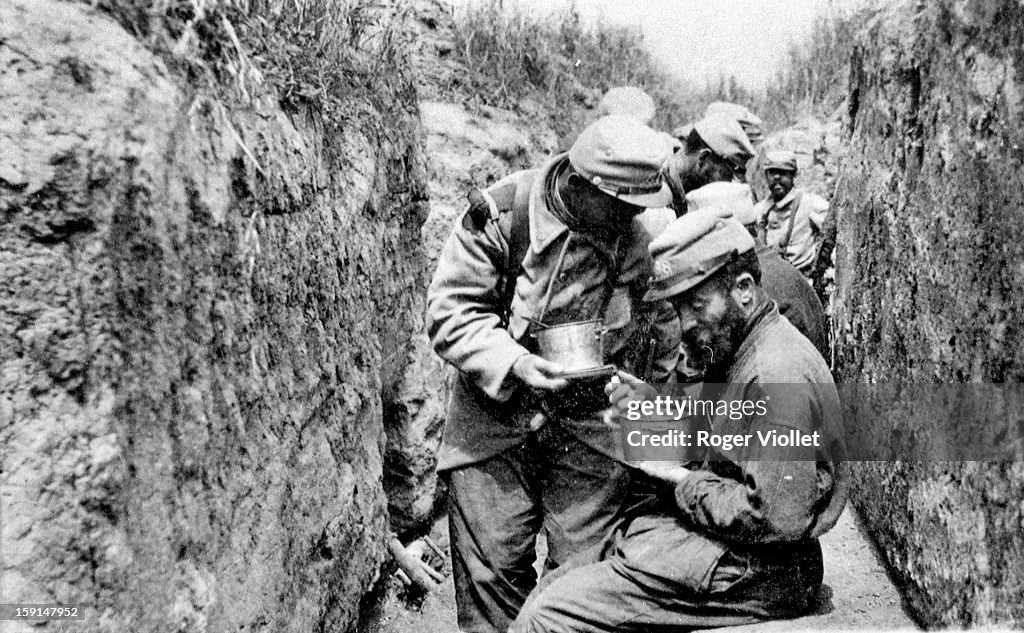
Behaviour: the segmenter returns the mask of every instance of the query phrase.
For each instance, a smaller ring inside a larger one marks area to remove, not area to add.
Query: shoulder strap
[[[529,190],[527,188],[524,195],[517,190],[512,212],[509,233],[506,237],[509,248],[509,270],[516,278],[521,271],[522,263],[528,251],[530,243],[529,198]]]
[[[530,243],[529,199],[531,179],[524,178],[514,180],[486,189],[470,191],[470,203],[487,215],[489,220],[494,222],[508,248],[499,293],[506,323],[514,292],[516,281],[522,270],[522,264],[528,251]]]
[[[509,247],[506,274],[502,289],[502,304],[507,315],[510,311],[517,279],[522,271],[522,265],[528,251],[530,243],[529,198],[529,189],[521,187],[517,189],[511,213],[508,234],[504,236]]]
[[[799,190],[795,194],[792,203],[791,202],[793,208],[788,222],[787,231],[783,239],[778,245],[779,254],[783,254],[788,247],[794,228],[796,216],[799,210],[803,192]]]

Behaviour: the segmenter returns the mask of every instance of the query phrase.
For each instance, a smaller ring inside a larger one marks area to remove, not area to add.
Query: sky
[[[807,34],[816,15],[827,10],[829,0],[576,0],[577,9],[585,19],[599,18],[608,23],[640,26],[653,54],[675,72],[690,81],[702,85],[707,81],[716,81],[720,75],[733,75],[748,88],[762,89],[772,77],[790,42]],[[505,0],[506,4],[514,2],[546,12],[555,6],[565,6],[552,0]]]

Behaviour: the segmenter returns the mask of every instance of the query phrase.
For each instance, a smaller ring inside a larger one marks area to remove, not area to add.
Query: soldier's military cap
[[[754,223],[758,220],[749,185],[743,183],[722,181],[710,183],[686,194],[687,206],[689,212],[697,211],[706,208],[724,205],[731,213],[732,217],[745,226]]]
[[[649,250],[654,262],[654,273],[644,300],[655,301],[678,295],[697,286],[739,255],[753,249],[755,245],[753,239],[745,228],[733,217],[733,205],[727,204],[705,208],[685,215],[675,220],[649,244]]]
[[[677,127],[672,131],[671,135],[675,138],[682,140],[684,140],[689,136],[692,131],[694,127],[692,123],[689,123],[684,125]]]
[[[739,104],[719,101],[708,105],[705,111],[705,116],[717,114],[724,114],[733,118],[740,124],[751,144],[757,143],[763,140],[762,120],[758,117],[746,107]]]
[[[668,186],[662,179],[660,169],[672,152],[672,147],[667,136],[648,127],[631,116],[609,115],[599,119],[582,132],[570,150],[568,156],[574,171],[604,192],[630,204],[650,208],[667,206],[673,197]]]
[[[797,172],[797,165],[796,156],[794,152],[787,150],[772,150],[765,153],[762,166],[765,171],[774,170]]]
[[[729,161],[738,168],[743,168],[754,154],[754,149],[739,123],[730,116],[718,113],[707,116],[694,124],[693,128],[705,143],[719,156]]]

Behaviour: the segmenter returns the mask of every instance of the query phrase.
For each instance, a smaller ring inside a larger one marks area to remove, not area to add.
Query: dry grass
[[[730,77],[702,86],[692,86],[671,75],[648,51],[639,30],[597,23],[587,28],[572,4],[554,10],[548,15],[516,5],[515,0],[477,0],[455,11],[455,57],[468,72],[447,77],[443,90],[472,102],[513,109],[521,108],[525,100],[536,100],[542,111],[554,113],[554,125],[561,133],[571,129],[581,107],[592,104],[608,88],[620,85],[639,85],[655,98],[659,110],[653,126],[667,130],[700,116],[708,102],[723,100],[745,104],[764,119],[766,130],[779,129],[810,113],[824,118],[833,112],[845,96],[849,64],[856,34],[873,10],[871,0],[858,0],[855,4],[834,2],[816,19],[807,40],[793,43],[767,91],[751,91]]]
[[[455,11],[455,56],[468,71],[464,76],[451,75],[442,89],[482,104],[518,110],[525,98],[537,101],[542,110],[552,113],[556,129],[564,132],[577,122],[572,110],[592,104],[607,88],[623,85],[637,85],[653,96],[659,109],[655,126],[669,127],[696,114],[696,104],[685,96],[690,93],[648,53],[639,30],[601,24],[589,28],[583,25],[579,14],[571,4],[547,16],[501,0],[480,0]]]
[[[843,101],[847,92],[850,64],[858,32],[868,23],[870,17],[876,12],[874,0],[855,0],[842,3],[834,0],[815,18],[807,39],[791,43],[771,82],[764,91],[752,91],[732,77],[723,77],[695,92],[700,102],[725,101],[739,103],[748,107],[763,119],[766,132],[782,129],[807,116],[826,119],[833,114]]]
[[[383,126],[405,104],[414,103],[414,88],[407,57],[409,35],[405,28],[405,11],[403,3],[383,3],[372,0],[97,0],[94,5],[112,16],[196,84],[205,84],[226,99],[249,99],[255,84],[276,90],[279,103],[288,111],[312,111],[320,114],[328,133],[343,133],[347,121],[366,116],[380,118]]]
[[[696,88],[671,75],[647,50],[639,30],[598,23],[587,27],[572,4],[545,14],[518,6],[514,0],[478,0],[455,10],[454,56],[461,71],[442,75],[439,92],[459,101],[523,110],[549,114],[556,131],[567,135],[581,122],[580,111],[593,105],[608,88],[621,85],[638,85],[654,97],[659,110],[653,126],[669,130],[700,115],[708,102],[725,99],[749,106],[765,120],[767,130],[778,129],[807,114],[827,116],[843,101],[855,35],[872,12],[870,0],[863,0],[853,9],[834,1],[815,22],[807,41],[793,44],[767,93],[753,93],[730,79]],[[414,102],[405,1],[351,0],[94,0],[96,4],[191,78],[246,100],[254,83],[273,86],[283,107],[291,111],[313,110],[322,113],[327,131],[341,133],[352,116],[380,117],[382,130],[401,105]]]
[[[861,1],[852,5],[830,2],[826,11],[815,19],[808,40],[791,44],[785,58],[765,96],[764,109],[776,120],[788,122],[802,115],[812,114],[822,118],[831,115],[844,99],[847,91],[851,59],[858,33],[876,11],[874,3]]]

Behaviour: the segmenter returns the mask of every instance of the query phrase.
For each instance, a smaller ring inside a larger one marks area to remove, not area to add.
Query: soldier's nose
[[[680,316],[680,323],[681,333],[683,337],[691,336],[695,336],[698,324],[695,318],[691,316]]]

